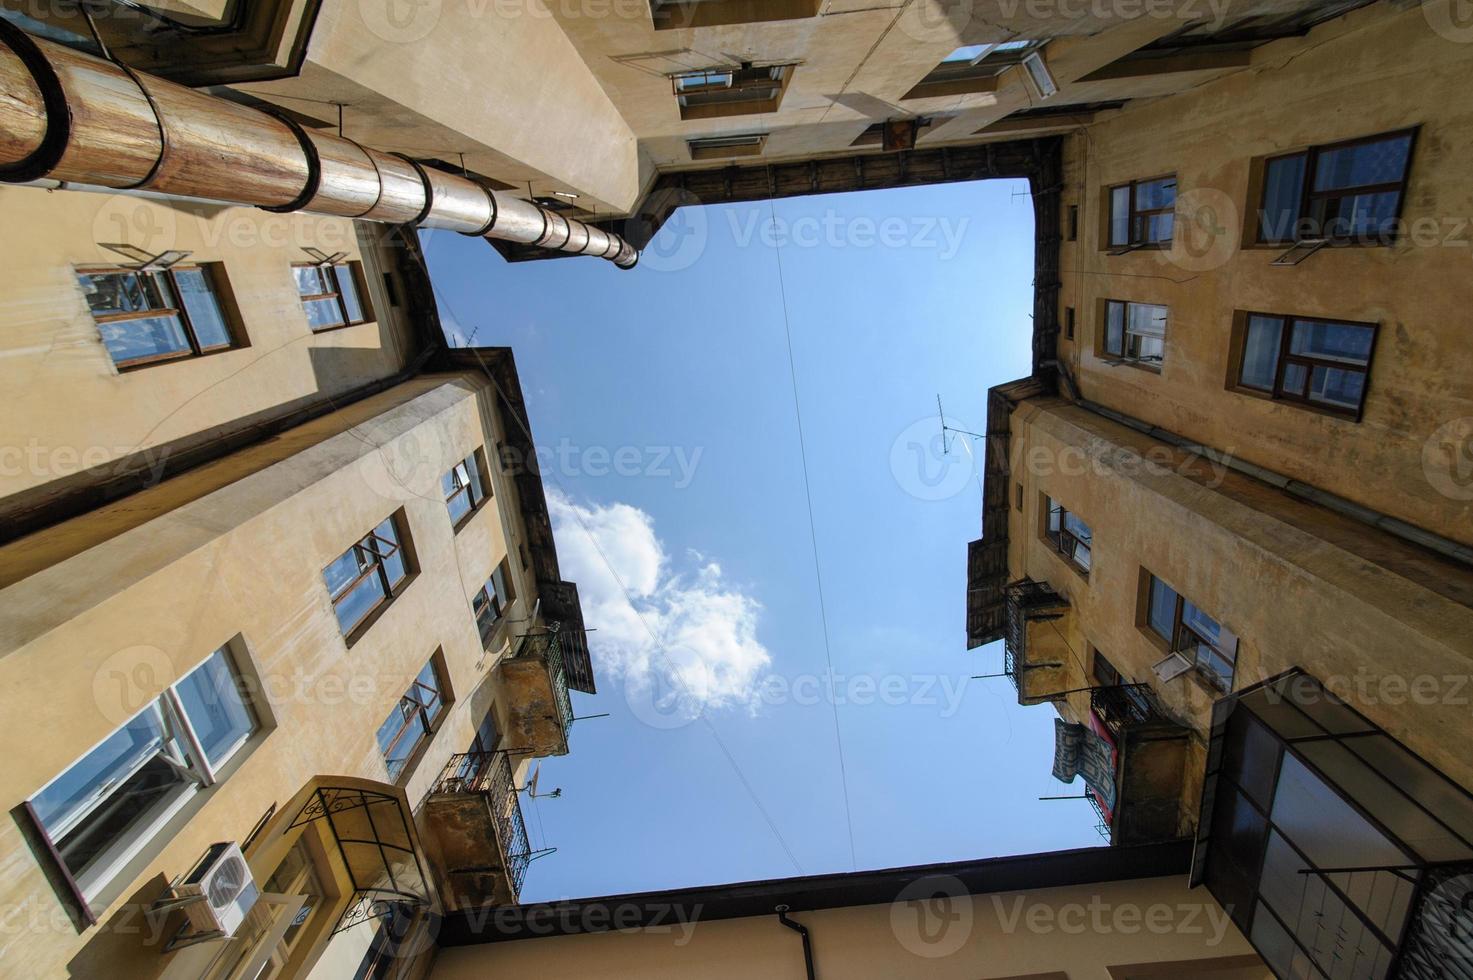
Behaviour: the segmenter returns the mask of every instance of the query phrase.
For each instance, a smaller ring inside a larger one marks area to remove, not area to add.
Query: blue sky
[[[563,796],[523,803],[534,845],[558,848],[531,865],[522,897],[530,901],[1099,845],[1086,802],[1038,802],[1037,796],[1076,792],[1050,778],[1053,711],[1019,708],[1007,680],[967,680],[1001,669],[1001,649],[964,650],[965,543],[979,534],[980,486],[963,445],[939,457],[938,392],[954,427],[982,430],[987,387],[1027,374],[1032,272],[1032,212],[1025,182],[996,181],[682,209],[629,273],[592,258],[508,265],[485,242],[442,232],[424,236],[443,317],[478,344],[513,347],[548,485],[563,571],[581,584],[600,694],[573,696],[578,715],[611,714],[574,725],[569,756],[543,761],[540,786]],[[796,377],[814,516],[811,538],[792,378]],[[814,559],[816,541],[828,629],[827,654]]]

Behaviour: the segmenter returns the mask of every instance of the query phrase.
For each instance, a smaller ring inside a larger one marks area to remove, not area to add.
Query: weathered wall
[[[1060,351],[1089,399],[1467,545],[1473,542],[1473,488],[1428,476],[1423,451],[1445,424],[1473,416],[1473,348],[1467,343],[1473,198],[1461,149],[1473,141],[1473,105],[1466,96],[1470,48],[1433,32],[1437,4],[1401,9],[1378,3],[1320,27],[1303,40],[1279,41],[1253,52],[1253,67],[1168,98],[1125,106],[1067,140],[1065,206],[1079,207],[1079,239],[1062,243],[1060,323],[1071,306],[1078,321],[1075,340],[1060,336]],[[1396,246],[1325,249],[1295,267],[1270,267],[1284,246],[1243,247],[1244,228],[1258,202],[1248,200],[1254,158],[1419,125],[1403,213],[1411,231]],[[1234,310],[1299,314],[1380,324],[1363,418],[1358,422],[1226,389]],[[1103,247],[1103,190],[1116,183],[1174,173],[1179,181],[1175,248],[1110,256]],[[1099,357],[1102,301],[1106,298],[1164,304],[1170,308],[1165,359],[1159,374]],[[1430,464],[1448,477],[1446,461]]]
[[[1059,399],[1029,401],[1013,413],[1012,480],[1024,486],[1024,509],[1009,512],[1009,566],[1014,576],[1050,582],[1074,607],[1069,634],[1071,687],[1089,684],[1089,646],[1099,649],[1128,681],[1152,683],[1168,712],[1198,733],[1198,754],[1191,764],[1183,804],[1195,813],[1202,766],[1200,752],[1217,692],[1192,672],[1162,685],[1150,670],[1165,655],[1137,623],[1140,569],[1154,573],[1240,637],[1235,689],[1298,665],[1318,677],[1382,727],[1465,786],[1473,786],[1473,769],[1461,748],[1469,736],[1466,681],[1473,667],[1473,572],[1239,474],[1212,465]],[[1072,569],[1039,532],[1042,492],[1080,516],[1093,531],[1092,568],[1087,579]],[[1087,698],[1075,697],[1070,711],[1077,716],[1087,709]]]
[[[229,641],[256,676],[274,724],[239,753],[222,782],[200,793],[110,889],[102,924],[78,936],[14,821],[0,825],[0,902],[22,927],[0,933],[0,960],[13,975],[54,976],[106,962],[130,962],[131,975],[150,976],[169,962],[119,925],[132,901],[151,899],[162,877],[180,874],[215,840],[242,840],[273,803],[284,812],[296,791],[318,774],[388,778],[373,735],[433,652],[442,650],[455,703],[426,750],[399,781],[412,804],[419,801],[450,753],[465,751],[494,694],[495,655],[484,652],[468,598],[509,553],[519,592],[508,617],[526,616],[534,587],[516,557],[520,533],[515,488],[492,466],[492,500],[454,533],[439,488],[439,476],[479,445],[492,453],[499,424],[486,384],[472,375],[424,376],[361,403],[361,410],[328,416],[295,430],[286,451],[270,441],[42,534],[0,550],[0,567],[54,545],[70,555],[64,540],[84,523],[125,519],[115,511],[142,508],[151,518],[0,589],[0,713],[26,723],[11,726],[0,745],[8,761],[0,785],[5,809],[17,806],[205,657]],[[322,577],[322,569],[377,523],[403,507],[419,572],[352,648],[345,647]],[[251,854],[257,875],[270,871],[280,854]],[[195,480],[210,492],[191,498],[169,492]]]
[[[1267,970],[1221,960],[1253,954],[1251,949],[1205,889],[1188,890],[1182,878],[1157,879],[958,898],[941,907],[935,901],[794,912],[792,918],[810,928],[817,975],[821,977],[866,978],[991,978],[1066,977],[1070,980],[1121,980],[1148,975],[1225,980],[1267,980]],[[670,978],[802,980],[805,975],[800,938],[772,916],[702,922],[696,909],[696,922],[659,929],[529,939],[440,950],[431,975],[435,980],[523,975],[660,980]]]
[[[0,354],[7,367],[6,405],[0,424],[0,498],[76,480],[84,470],[98,479],[116,475],[120,462],[130,458],[146,468],[166,452],[293,409],[395,373],[405,365],[409,326],[384,292],[383,228],[329,217],[271,214],[256,209],[177,205],[157,198],[0,186],[0,206],[8,229],[23,229],[0,237],[0,264],[6,269],[0,307]],[[190,263],[221,263],[249,346],[119,372],[107,352],[76,275],[78,267],[117,266],[129,261],[103,244],[128,244],[152,256],[170,249],[188,250]],[[316,334],[309,328],[291,271],[292,263],[310,261],[304,246],[362,261],[375,321]]]

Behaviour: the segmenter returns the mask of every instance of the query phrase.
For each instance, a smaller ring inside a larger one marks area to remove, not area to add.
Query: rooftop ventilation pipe
[[[306,129],[291,120],[215,97],[31,35],[0,19],[0,182],[19,183],[47,180],[253,206],[276,212],[305,212],[453,230],[463,234],[522,243],[573,254],[606,258],[625,270],[636,266],[637,250],[619,236],[461,177],[423,166],[407,157],[371,149],[339,136]]]

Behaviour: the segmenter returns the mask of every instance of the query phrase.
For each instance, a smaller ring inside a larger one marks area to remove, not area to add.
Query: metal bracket
[[[1298,240],[1294,245],[1271,262],[1270,266],[1294,266],[1300,263],[1330,243],[1330,239],[1326,238]]]
[[[328,254],[317,248],[303,246],[302,251],[308,255],[318,267],[322,267],[335,264],[347,257],[348,253],[344,251]]]
[[[139,247],[122,243],[98,243],[102,247],[123,256],[130,261],[123,266],[135,272],[154,272],[167,270],[190,256],[192,251],[172,249],[155,254],[151,254]]]

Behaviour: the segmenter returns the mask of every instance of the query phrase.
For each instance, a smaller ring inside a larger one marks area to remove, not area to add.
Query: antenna
[[[947,433],[952,432],[970,436],[974,438],[986,438],[981,434],[970,431],[953,427],[947,425],[942,404],[941,397],[938,392],[937,397],[938,413],[943,439],[943,455],[949,455],[949,446],[947,442]]]
[[[548,793],[538,793],[538,789],[540,773],[540,762],[534,769],[527,785],[524,789],[528,792],[529,798],[534,799],[546,798],[555,799],[560,797],[562,792],[561,788],[556,788]]]

